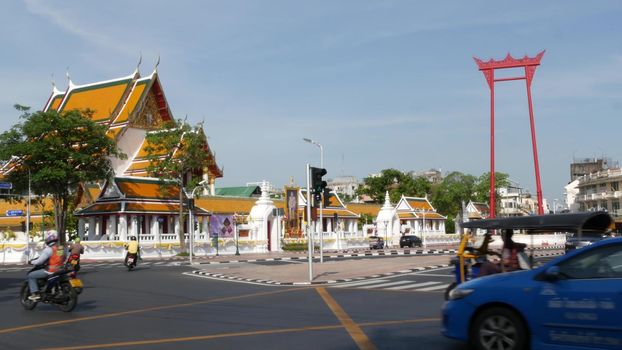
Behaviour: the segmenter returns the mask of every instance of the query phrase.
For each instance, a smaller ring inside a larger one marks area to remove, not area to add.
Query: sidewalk
[[[309,279],[309,265],[306,256],[281,256],[266,259],[264,254],[258,259],[253,259],[247,256],[239,260],[226,260],[192,264],[198,268],[191,273],[211,278],[231,280],[273,285],[297,285],[328,284],[360,280],[414,272],[450,266],[449,261],[453,254],[448,251],[422,255],[424,254],[403,255],[394,254],[362,255],[366,258],[358,259],[344,259],[346,254],[325,254],[324,264],[319,262],[319,255],[316,254],[313,263],[312,280]],[[553,256],[562,255],[563,251],[536,252],[533,256]]]

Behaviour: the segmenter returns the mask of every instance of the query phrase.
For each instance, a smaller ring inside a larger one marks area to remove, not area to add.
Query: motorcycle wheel
[[[20,302],[23,307],[27,310],[31,310],[35,308],[37,304],[38,303],[29,299],[28,298],[30,294],[30,290],[28,285],[26,282],[22,287],[20,293]]]
[[[127,265],[128,271],[131,271],[133,269],[134,265],[133,264],[129,264]]]
[[[82,293],[83,289],[82,287],[77,287],[73,289],[75,290],[75,291],[78,295]]]
[[[63,312],[70,312],[76,307],[78,299],[78,296],[76,292],[71,286],[69,283],[64,283],[59,287],[61,287],[62,293],[68,296],[68,300],[63,303],[59,303],[58,306]]]

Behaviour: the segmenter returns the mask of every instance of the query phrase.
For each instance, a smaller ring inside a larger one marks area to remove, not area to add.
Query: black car
[[[378,236],[369,236],[369,243],[370,249],[383,249],[384,247],[384,239]]]
[[[400,238],[400,248],[408,247],[412,248],[417,247],[422,247],[422,241],[419,237],[412,235],[405,235]]]

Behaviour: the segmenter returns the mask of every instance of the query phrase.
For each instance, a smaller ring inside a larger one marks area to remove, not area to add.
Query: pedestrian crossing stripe
[[[393,290],[399,290],[410,289],[414,288],[427,286],[434,285],[441,283],[442,282],[430,281],[429,282],[413,283],[403,286],[388,288],[386,289]],[[410,282],[415,282],[413,281],[407,281]]]

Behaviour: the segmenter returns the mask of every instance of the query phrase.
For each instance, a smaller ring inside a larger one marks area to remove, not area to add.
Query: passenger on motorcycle
[[[69,258],[67,262],[75,272],[72,272],[72,277],[76,277],[75,276],[80,267],[80,255],[84,253],[84,247],[80,243],[81,239],[77,236],[69,246]]]
[[[57,244],[59,238],[54,234],[50,234],[45,240],[45,247],[38,258],[29,261],[29,264],[36,265],[43,265],[47,263],[47,268],[33,271],[27,275],[29,287],[31,294],[28,298],[33,301],[37,301],[41,299],[37,282],[37,279],[45,278],[47,279],[53,273],[62,269],[65,261],[65,249]]]
[[[521,269],[519,259],[519,255],[524,254],[526,244],[514,242],[512,238],[513,234],[513,229],[507,229],[502,232],[503,245],[502,254],[502,261],[506,271],[513,271]]]
[[[129,242],[124,245],[125,249],[127,249],[127,253],[125,257],[125,265],[127,265],[128,258],[130,255],[134,257],[134,264],[136,264],[137,255],[139,250],[139,246],[135,236],[131,236],[130,238],[130,242]]]

